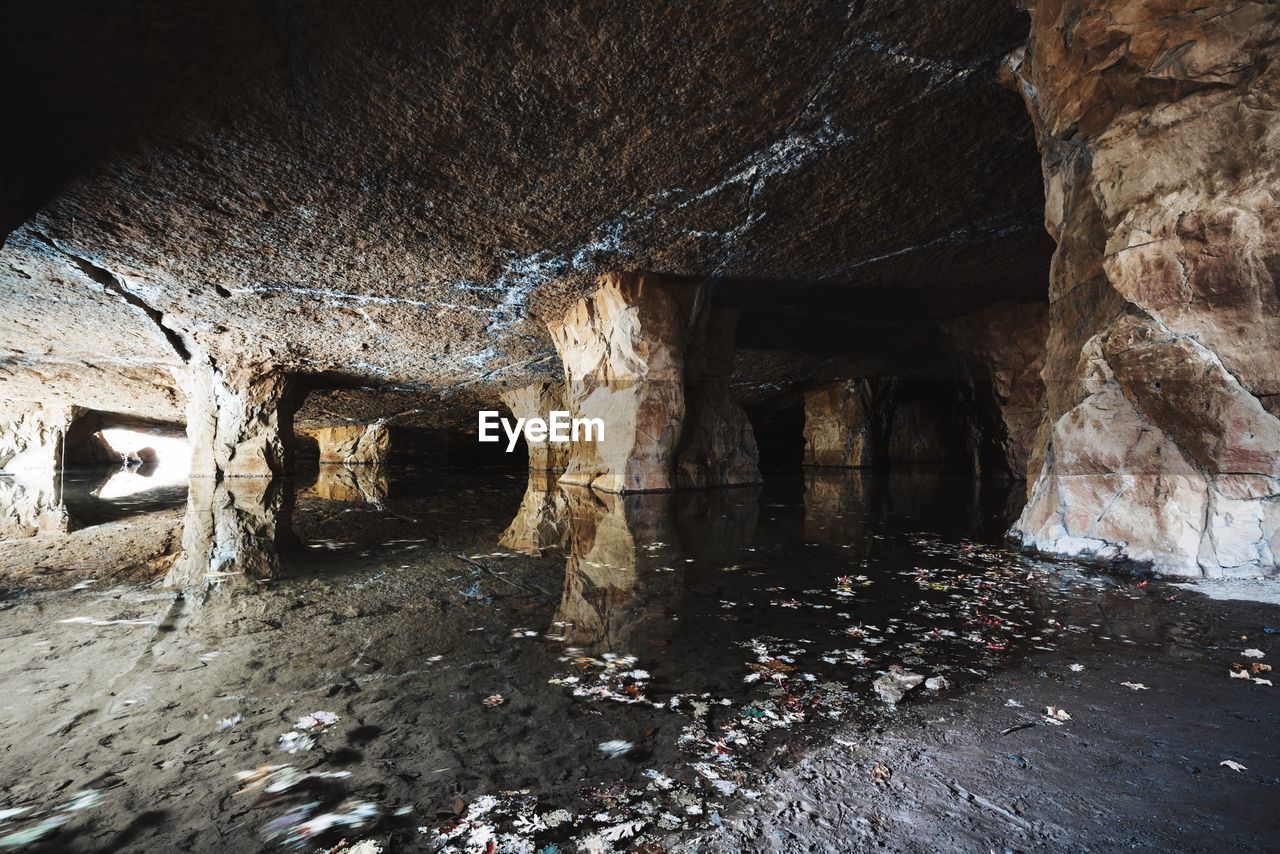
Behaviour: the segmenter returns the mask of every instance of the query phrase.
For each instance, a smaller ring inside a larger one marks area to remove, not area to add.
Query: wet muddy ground
[[[1264,850],[1273,846],[1280,763],[1275,696],[1267,663],[1280,656],[1280,606],[1209,598],[1192,589],[1027,558],[998,545],[1010,509],[1006,492],[923,471],[872,481],[829,474],[710,494],[618,497],[563,490],[510,471],[429,471],[390,477],[332,471],[252,513],[202,526],[209,494],[134,496],[116,511],[83,494],[67,503],[80,523],[64,534],[0,543],[3,696],[0,700],[0,845],[36,851],[191,851],[322,850],[369,840],[365,851],[850,850],[1108,850],[1125,847],[1189,850]],[[164,587],[184,552],[212,555],[198,586]],[[268,578],[225,572],[230,549],[242,566],[272,568]]]

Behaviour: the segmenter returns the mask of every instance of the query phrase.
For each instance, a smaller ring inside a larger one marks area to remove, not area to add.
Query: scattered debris
[[[625,755],[633,750],[635,746],[635,743],[625,740],[611,740],[597,744],[597,750],[603,755],[608,758],[616,758]]]
[[[1242,772],[1248,770],[1247,767],[1233,760],[1224,760],[1218,765],[1226,767],[1237,772]]]
[[[1120,683],[1123,686],[1135,691],[1142,690],[1148,690],[1147,686],[1141,683],[1125,681]]]
[[[891,705],[901,701],[905,694],[926,680],[922,675],[891,668],[886,674],[876,679],[873,683],[873,688],[882,700]]]
[[[1066,722],[1072,720],[1071,715],[1063,709],[1053,706],[1047,706],[1043,718],[1045,722],[1055,725],[1061,725]]]
[[[947,690],[951,687],[950,683],[944,676],[934,676],[925,680],[925,687],[929,690],[937,692]]]
[[[485,706],[491,707],[495,707],[504,703],[505,703],[505,698],[503,695],[495,693],[487,697],[482,701]]]

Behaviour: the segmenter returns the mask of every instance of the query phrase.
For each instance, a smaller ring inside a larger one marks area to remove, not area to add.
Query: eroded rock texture
[[[820,466],[862,468],[883,465],[888,459],[887,444],[893,412],[893,397],[896,385],[892,380],[858,379],[842,381],[808,391],[804,395],[805,420],[804,431],[805,446],[803,459],[806,466]]]
[[[37,470],[55,470],[62,465],[63,442],[73,417],[72,407],[21,401],[0,401],[0,471],[12,473]]]
[[[289,377],[274,368],[222,367],[196,362],[184,375],[187,400],[187,434],[192,450],[192,477],[268,477],[286,472],[293,439],[293,414],[298,402]]]
[[[540,418],[546,421],[553,410],[567,411],[564,383],[551,381],[541,381],[503,392],[500,398],[516,418]],[[569,463],[569,447],[565,444],[542,441],[531,441],[526,437],[528,452],[528,463],[531,470],[563,469]]]
[[[1050,328],[1044,372],[1048,408],[1040,439],[1045,459],[1015,533],[1024,543],[1049,552],[1141,561],[1168,572],[1191,575],[1274,573],[1280,546],[1280,424],[1274,415],[1280,386],[1280,210],[1275,201],[1280,178],[1280,7],[1271,2],[1038,1],[1032,10],[1032,35],[1024,58],[1012,60],[1038,131],[1044,169],[1047,227],[1058,243],[1050,283]]]
[[[387,461],[391,446],[391,430],[385,423],[343,425],[313,429],[306,432],[317,442],[320,464],[369,465],[384,465]]]
[[[1042,304],[1005,304],[996,305],[945,324],[946,335],[961,357],[973,432],[970,442],[976,453],[975,471],[982,476],[1003,475],[1030,482],[1039,470],[1044,445],[1037,446],[1036,435],[1043,420],[1045,390],[1040,374],[1044,364],[1045,343],[1049,332],[1048,308]]]
[[[560,322],[549,327],[565,369],[567,407],[575,419],[599,419],[605,427],[603,440],[572,441],[563,482],[611,492],[667,491],[678,486],[704,487],[759,482],[754,438],[745,414],[728,392],[727,381],[732,358],[732,316],[718,316],[698,288],[667,284],[656,276],[611,273],[601,277],[595,292],[575,305]]]

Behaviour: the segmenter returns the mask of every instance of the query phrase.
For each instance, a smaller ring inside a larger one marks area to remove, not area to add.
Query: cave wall
[[[1143,563],[1179,575],[1249,575],[1276,572],[1280,541],[1280,296],[1280,212],[1274,194],[1280,178],[1280,7],[1273,3],[1039,0],[1031,6],[1031,35],[1026,50],[1009,61],[1037,130],[1043,165],[1047,229],[1057,242],[1050,278],[1050,325],[1044,369],[1046,409],[1033,457],[1044,457],[1039,472],[1030,467],[1030,500],[1012,533],[1026,545],[1050,553]]]

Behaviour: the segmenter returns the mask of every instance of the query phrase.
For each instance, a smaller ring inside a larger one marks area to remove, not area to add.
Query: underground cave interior
[[[1270,661],[1280,650],[1280,123],[1280,6],[1255,0],[1059,0],[629,4],[271,3],[171,4],[144,0],[62,14],[49,3],[14,9],[0,116],[0,541],[0,793],[0,846],[49,851],[657,851],[1267,849],[1275,836],[1262,803],[1280,775]],[[557,411],[601,419],[606,435],[573,443],[477,441],[480,410],[531,420]]]

